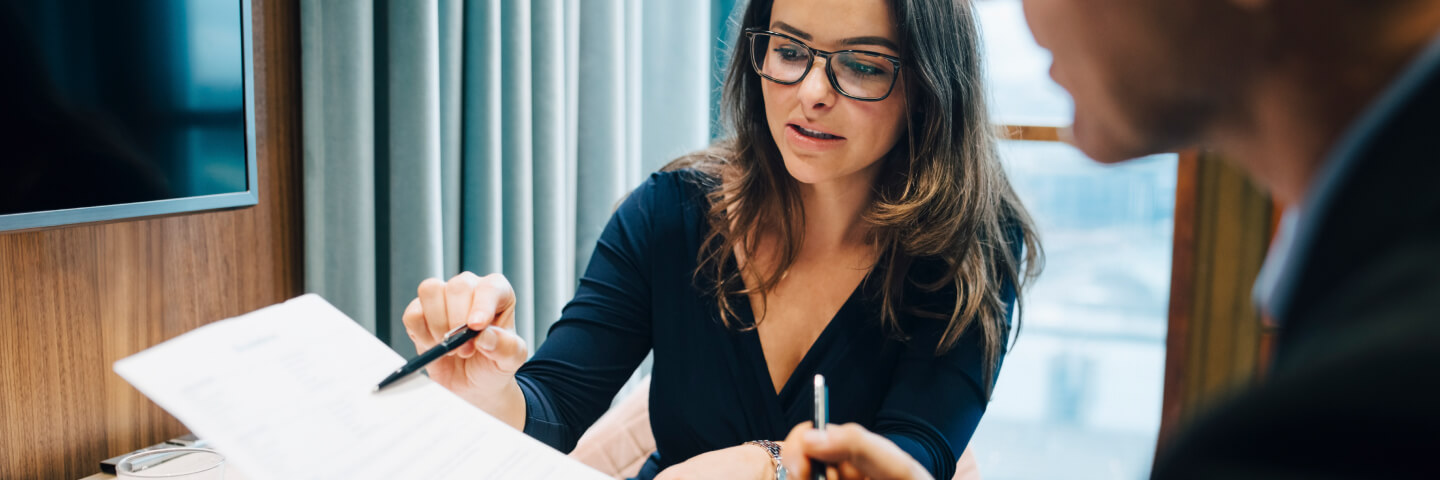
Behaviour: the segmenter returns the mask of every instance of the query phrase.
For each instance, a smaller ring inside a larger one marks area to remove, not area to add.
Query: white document
[[[242,316],[213,323],[114,363],[116,372],[201,437],[209,441],[251,479],[391,479],[414,478],[517,479],[605,479],[609,478],[506,425],[419,374],[379,393],[371,393],[377,382],[403,364],[405,360],[320,297],[307,295]]]

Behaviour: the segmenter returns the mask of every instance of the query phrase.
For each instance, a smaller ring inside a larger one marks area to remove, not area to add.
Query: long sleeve
[[[525,397],[527,411],[524,432],[563,452],[572,450],[582,433],[607,409],[616,393],[651,349],[651,248],[656,190],[673,186],[671,178],[653,176],[625,199],[604,230],[573,298],[562,311],[562,317],[551,327],[547,340],[515,376]]]
[[[894,381],[876,417],[875,432],[890,440],[913,457],[937,479],[947,479],[953,476],[956,461],[967,445],[987,406],[982,376],[983,354],[980,343],[972,338],[979,335],[967,335],[955,349],[943,356],[936,357],[930,349],[918,348],[906,352],[897,366]]]
[[[890,440],[913,457],[937,479],[947,479],[953,477],[956,462],[967,446],[988,404],[987,385],[999,377],[999,361],[988,380],[985,375],[984,340],[980,325],[972,323],[951,350],[940,356],[934,355],[934,349],[944,322],[934,322],[918,330],[896,366],[894,380],[876,417],[875,432]],[[1013,284],[1007,281],[1002,287],[1001,298],[1005,305],[1006,325],[1011,325],[1016,294]],[[953,301],[954,290],[942,290],[939,294],[929,296],[934,302]]]

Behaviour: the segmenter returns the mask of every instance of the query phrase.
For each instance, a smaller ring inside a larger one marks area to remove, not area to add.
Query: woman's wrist
[[[760,477],[763,478],[778,480],[787,480],[785,470],[782,459],[783,446],[782,442],[763,440],[745,442],[744,446],[749,447],[760,455],[762,455],[758,463],[764,466],[765,475]]]
[[[526,422],[527,407],[524,394],[513,376],[507,381],[503,382],[499,389],[485,391],[477,390],[465,393],[462,397],[472,404],[494,417],[518,430],[523,430]]]

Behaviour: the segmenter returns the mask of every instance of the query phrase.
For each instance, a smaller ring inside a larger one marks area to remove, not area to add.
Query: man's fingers
[[[402,322],[406,329],[410,339],[416,344],[417,349],[417,353],[426,350],[435,344],[429,333],[422,307],[419,298],[415,298],[407,306],[402,315]]]
[[[892,442],[853,423],[828,427],[820,442],[815,441],[817,432],[807,433],[807,439],[816,458],[833,463],[847,463],[866,476],[877,480],[890,479],[914,479],[929,478],[928,473],[912,458]]]
[[[805,441],[805,433],[813,429],[811,424],[807,422],[795,426],[784,440],[784,448],[782,452],[782,459],[788,472],[787,478],[810,479],[808,448]]]
[[[445,333],[449,330],[445,304],[445,283],[436,278],[428,278],[421,282],[417,290],[418,297],[422,307],[428,330],[432,339],[432,344],[443,338]]]
[[[514,374],[528,357],[528,347],[524,339],[508,329],[496,327],[489,327],[472,341],[477,351],[495,363],[497,370],[507,374]]]
[[[815,459],[838,467],[839,478],[866,477],[874,479],[915,479],[928,478],[928,474],[911,457],[888,440],[853,423],[844,425],[829,425],[824,433],[813,430],[808,423],[796,427],[786,439],[786,450],[797,454],[786,458],[787,469],[801,473],[801,479],[809,473],[808,460]]]
[[[843,463],[837,466],[831,466],[828,470],[828,478],[842,480],[871,480],[866,474],[850,463]]]

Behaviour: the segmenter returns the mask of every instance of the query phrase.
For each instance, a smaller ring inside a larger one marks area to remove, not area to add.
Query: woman
[[[1035,270],[1038,247],[1031,225],[994,156],[995,142],[985,111],[974,22],[968,2],[953,0],[779,0],[750,3],[727,75],[724,104],[734,139],[682,162],[695,168],[656,174],[624,200],[606,228],[575,296],[533,359],[525,363],[526,346],[508,329],[513,323],[514,295],[502,277],[463,274],[447,283],[427,280],[405,314],[405,325],[421,351],[458,324],[489,328],[471,345],[429,366],[431,377],[489,413],[565,452],[602,412],[631,372],[654,349],[649,412],[658,448],[638,478],[774,478],[784,445],[745,443],[777,440],[811,415],[811,377],[819,372],[829,379],[831,420],[863,425],[895,443],[936,477],[948,477],[983,412],[1000,360],[1015,299]],[[1022,241],[1028,253],[1022,276]]]

